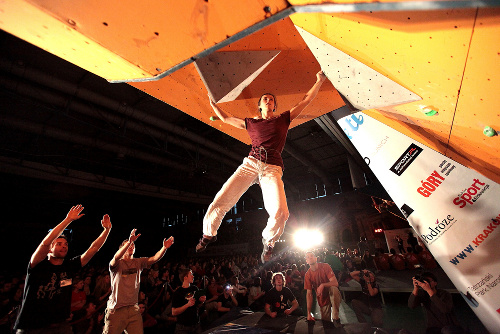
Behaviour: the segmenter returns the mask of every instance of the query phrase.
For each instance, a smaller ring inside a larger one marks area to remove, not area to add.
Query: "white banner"
[[[400,236],[403,241],[404,249],[405,253],[408,247],[410,246],[407,241],[409,232],[414,233],[414,230],[410,228],[405,228],[403,229],[384,230],[384,234],[386,239],[386,241],[389,251],[392,247],[393,248],[395,249],[398,254],[399,252],[398,243],[396,239],[396,236]]]
[[[500,185],[478,173],[419,143],[365,114],[360,112],[341,118],[338,122],[391,197],[407,218],[410,223],[457,288],[463,295],[478,317],[491,333],[500,333],[500,253],[497,247],[500,242]]]

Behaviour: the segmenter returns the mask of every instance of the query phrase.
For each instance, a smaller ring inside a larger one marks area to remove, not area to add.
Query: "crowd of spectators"
[[[303,252],[286,251],[264,266],[260,261],[260,254],[236,255],[229,257],[197,257],[173,260],[166,257],[141,273],[141,286],[139,294],[139,306],[143,319],[144,333],[174,333],[177,317],[172,314],[172,303],[175,292],[182,284],[178,272],[184,269],[191,270],[194,276],[192,285],[198,287],[200,293],[206,296],[206,302],[199,309],[202,328],[207,329],[234,319],[235,311],[245,308],[255,311],[264,311],[266,293],[273,288],[272,279],[273,273],[282,273],[286,286],[296,298],[301,310],[306,310],[306,293],[304,289],[304,277],[308,268]],[[360,270],[369,270],[375,273],[384,270],[415,269],[415,264],[432,270],[437,265],[429,252],[417,246],[416,251],[410,246],[405,254],[398,254],[394,249],[387,253],[382,249],[378,249],[372,254],[369,249],[362,248],[363,253],[357,248],[340,248],[334,251],[326,249],[317,250],[316,254],[322,262],[328,263],[332,268],[340,285],[352,278],[351,273]],[[90,264],[82,268],[77,278],[73,280],[73,287],[71,309],[71,322],[74,334],[87,333],[102,333],[103,319],[107,301],[111,292],[109,267],[94,267]],[[1,277],[0,304],[1,310],[0,333],[11,333],[22,298],[25,276],[9,273]]]

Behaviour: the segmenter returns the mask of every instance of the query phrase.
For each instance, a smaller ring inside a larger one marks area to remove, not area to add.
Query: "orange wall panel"
[[[479,9],[476,23],[476,8],[433,11],[387,12],[340,14],[295,14],[290,17],[294,23],[421,96],[424,100],[397,106],[365,111],[370,115],[416,140],[499,182],[500,178],[499,161],[500,154],[498,142],[499,137],[488,138],[481,134],[485,124],[500,129],[498,114],[499,100],[497,94],[499,90],[500,51],[499,10],[490,8]],[[422,106],[429,106],[439,114],[428,118],[422,111]]]
[[[34,13],[28,21],[23,14],[17,18],[20,24],[30,28],[20,32],[23,28],[10,25],[3,25],[0,18],[0,28],[28,41],[54,54],[109,80],[119,80],[136,79],[127,76],[122,67],[115,68],[112,60],[107,67],[92,68],[86,59],[91,58],[98,47],[109,50],[116,58],[128,63],[131,68],[135,67],[142,70],[137,77],[150,77],[159,74],[247,28],[266,19],[265,7],[269,7],[272,14],[284,9],[289,5],[283,0],[256,1],[252,0],[233,1],[229,0],[207,1],[199,0],[169,1],[159,0],[142,1],[124,0],[77,0],[73,1],[55,0],[15,0],[12,4],[0,3],[0,14],[11,18],[21,11],[29,11]],[[36,36],[45,29],[49,29],[51,37],[57,39],[59,43],[51,43],[49,51],[45,39]],[[72,44],[75,38],[87,41],[87,46],[83,45],[73,52],[66,46]],[[72,30],[72,34],[68,35],[67,30]]]
[[[489,126],[500,132],[500,100],[499,96],[500,86],[500,8],[479,9],[472,37],[468,56],[453,126],[450,138],[450,151],[446,154],[456,160],[475,169],[480,170],[485,175],[500,183],[500,136],[488,137],[482,133],[485,126]]]
[[[234,101],[219,104],[222,109],[234,116],[243,118],[248,117],[254,117],[258,115],[257,103],[260,96],[268,91],[277,95],[279,113],[288,110],[301,100],[314,83],[320,67],[289,19],[287,18],[252,34],[220,50],[223,51],[280,50],[281,52],[248,87],[244,89],[238,98]],[[245,143],[249,144],[250,140],[246,132],[218,121],[213,122],[208,119],[214,113],[208,102],[207,91],[193,64],[189,65],[164,78],[153,82],[137,83],[131,83],[131,85],[183,111],[200,120]],[[325,82],[316,98],[308,108],[292,123],[292,127],[296,126],[345,105],[331,83]]]
[[[294,23],[367,65],[422,97],[423,101],[387,108],[379,108],[385,115],[413,125],[431,125],[435,122],[441,124],[435,129],[442,133],[442,137],[448,137],[453,118],[457,95],[461,80],[474,16],[474,10],[461,10],[459,11],[440,11],[340,14],[330,15],[317,13],[315,19],[309,14],[294,14],[291,18]],[[432,123],[425,121],[418,124],[417,120],[427,118],[419,109],[419,105],[431,105],[439,110],[439,117],[435,117]],[[435,146],[434,148],[444,153],[443,147]],[[414,137],[416,132],[410,131]]]

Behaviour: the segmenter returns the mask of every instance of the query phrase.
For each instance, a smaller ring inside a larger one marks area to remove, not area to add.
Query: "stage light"
[[[323,243],[324,238],[322,233],[317,230],[302,229],[295,232],[294,237],[294,243],[296,247],[305,250],[314,248]]]

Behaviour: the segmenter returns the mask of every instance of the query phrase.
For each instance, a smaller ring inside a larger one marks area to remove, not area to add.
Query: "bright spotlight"
[[[295,246],[303,250],[312,249],[323,243],[324,238],[322,233],[316,230],[301,229],[294,233],[294,242]]]

